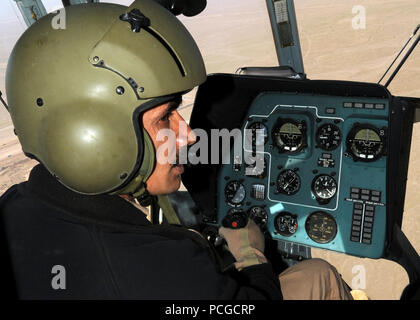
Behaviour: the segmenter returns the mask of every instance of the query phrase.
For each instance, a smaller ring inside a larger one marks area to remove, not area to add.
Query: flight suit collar
[[[51,175],[45,167],[39,164],[32,169],[28,181],[22,185],[23,192],[31,194],[35,196],[45,203],[52,206],[57,207],[76,218],[106,223],[115,223],[133,225],[151,225],[143,212],[127,201],[116,195],[85,195],[77,193],[67,188]]]

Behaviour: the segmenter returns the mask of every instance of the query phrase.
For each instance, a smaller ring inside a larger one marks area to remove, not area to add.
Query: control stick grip
[[[246,214],[241,212],[234,212],[236,213],[229,214],[224,217],[222,221],[222,223],[223,227],[233,229],[238,229],[243,228],[247,225],[248,221],[248,218]]]

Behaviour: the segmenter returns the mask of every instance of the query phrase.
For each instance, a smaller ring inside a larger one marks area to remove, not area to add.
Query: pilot
[[[175,153],[195,142],[195,137],[177,110],[184,94],[205,81],[206,75],[202,57],[192,37],[175,16],[152,0],[137,0],[130,7],[101,3],[73,6],[66,8],[66,28],[54,29],[54,14],[47,15],[32,26],[21,36],[11,54],[7,70],[6,85],[9,108],[15,130],[25,154],[39,162],[31,171],[28,181],[11,187],[0,199],[0,209],[5,229],[19,297],[25,299],[317,299],[352,299],[348,288],[335,269],[325,261],[313,259],[298,264],[277,275],[264,255],[264,237],[255,223],[250,220],[245,228],[237,230],[221,228],[220,232],[236,260],[235,269],[223,273],[214,250],[200,234],[180,226],[166,195],[179,189],[184,168],[180,165],[159,161],[158,149],[165,142],[158,140],[158,131],[169,128],[176,134]],[[152,224],[147,218],[145,206],[158,203],[170,223]],[[181,134],[180,125],[187,127],[187,134]]]

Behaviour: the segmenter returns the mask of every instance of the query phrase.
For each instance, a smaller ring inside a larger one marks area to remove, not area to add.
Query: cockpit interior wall
[[[205,84],[199,88],[190,124],[194,128],[204,129],[210,135],[212,129],[240,129],[244,134],[239,138],[243,140],[242,163],[236,163],[232,147],[229,164],[192,165],[184,173],[183,182],[198,205],[205,223],[219,225],[225,216],[238,215],[252,216],[272,239],[292,242],[362,257],[377,258],[386,257],[386,249],[391,240],[393,224],[401,225],[413,115],[415,101],[391,96],[386,88],[375,84],[339,81],[297,80],[241,75],[217,74],[210,76]],[[245,129],[260,129],[264,134],[261,140],[252,134],[247,149]],[[255,164],[245,159],[251,155],[262,158],[263,169],[255,174]],[[263,152],[255,151],[256,143],[263,147]]]

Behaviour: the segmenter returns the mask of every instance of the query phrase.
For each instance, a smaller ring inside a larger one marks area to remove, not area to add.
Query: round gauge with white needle
[[[318,202],[323,204],[327,203],[334,197],[337,192],[337,184],[334,178],[329,175],[325,174],[323,174],[314,178],[314,179],[312,183],[312,190]]]
[[[318,147],[324,150],[329,151],[336,149],[339,145],[341,141],[341,132],[339,128],[335,125],[330,123],[328,123],[319,127],[317,131],[316,138],[316,140]]]
[[[298,174],[293,170],[287,169],[288,170],[283,170],[279,175],[277,179],[277,183],[278,191],[285,194],[290,195],[296,194],[299,190],[301,185],[301,180]]]

